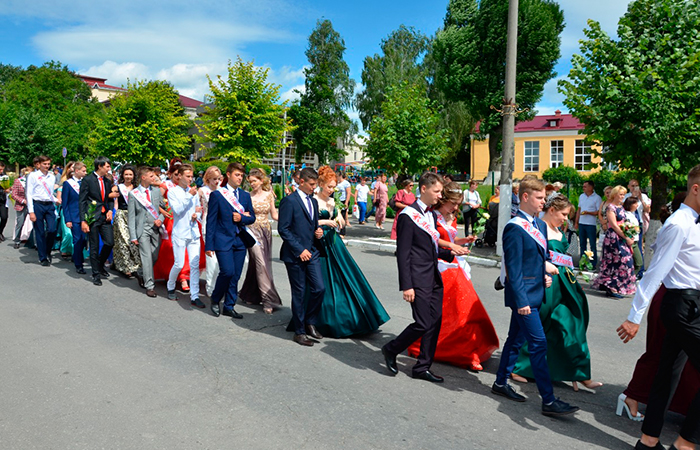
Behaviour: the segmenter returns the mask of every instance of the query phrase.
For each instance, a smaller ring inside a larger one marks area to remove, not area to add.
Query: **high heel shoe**
[[[644,420],[644,417],[638,410],[636,416],[632,416],[631,412],[629,407],[625,401],[627,397],[623,392],[618,397],[616,412],[617,416],[622,416],[623,411],[626,413],[629,419],[636,422],[640,422]]]
[[[593,390],[597,389],[599,387],[603,386],[603,383],[594,381],[592,380],[585,380],[580,382],[582,385],[588,389]],[[576,393],[579,391],[578,382],[573,380],[572,385],[573,389]]]

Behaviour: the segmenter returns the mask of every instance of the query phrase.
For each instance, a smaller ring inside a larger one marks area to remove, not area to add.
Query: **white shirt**
[[[342,182],[337,185],[337,189],[340,191],[340,195],[339,200],[343,203],[346,199],[346,193],[347,188],[350,188],[351,186],[350,182],[346,180],[343,180]]]
[[[419,199],[416,200],[416,201],[420,209],[420,212],[423,213],[433,227],[436,228],[436,225],[433,218],[433,214],[429,213],[426,213],[428,206],[423,202]]]
[[[34,201],[55,202],[56,198],[53,194],[53,190],[55,183],[55,177],[52,172],[48,172],[45,176],[41,171],[37,170],[28,174],[25,191],[26,198],[29,213],[34,213]]]
[[[357,202],[359,202],[366,203],[370,189],[367,185],[363,185],[359,184],[356,187],[357,198]]]
[[[472,193],[469,189],[467,189],[463,191],[463,203],[470,203],[475,204],[479,207],[482,203],[479,193],[475,189]]]
[[[309,203],[307,202],[307,198],[311,200],[311,196],[307,196],[302,190],[298,189],[294,192],[298,192],[301,198],[303,204],[312,220],[314,219],[313,202],[311,202],[311,209],[309,209]]]
[[[168,191],[168,201],[172,210],[174,223],[172,233],[172,239],[177,240],[184,245],[184,240],[194,240],[200,237],[199,228],[197,224],[197,220],[192,220],[192,214],[197,214],[198,218],[201,218],[201,213],[195,213],[195,208],[200,205],[198,194],[193,196],[186,190],[178,185]]]
[[[683,203],[677,212],[672,214],[659,232],[656,241],[653,246],[655,252],[654,257],[637,289],[628,318],[630,322],[639,324],[651,300],[662,283],[669,289],[693,289],[700,290],[700,224],[695,223],[699,214]]]
[[[588,225],[597,225],[597,215],[600,209],[602,202],[602,198],[596,193],[594,192],[589,196],[584,193],[579,196],[579,208],[581,212],[579,219],[579,224]],[[594,213],[593,215],[589,214],[583,214],[583,212]]]

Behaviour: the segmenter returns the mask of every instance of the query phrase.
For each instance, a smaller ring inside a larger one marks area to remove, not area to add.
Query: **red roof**
[[[558,109],[554,115],[541,115],[535,116],[531,121],[523,121],[516,124],[514,129],[514,133],[523,132],[540,131],[544,132],[558,130],[584,130],[584,124],[570,114],[562,114]],[[476,126],[475,132],[479,133],[480,125],[480,121]]]
[[[180,102],[183,107],[188,108],[196,108],[204,104],[203,102],[194,99],[181,95],[179,95]]]
[[[105,83],[106,79],[102,78],[80,75],[75,75],[82,79],[90,88],[94,88],[112,90],[117,90],[122,91],[126,89],[122,89],[124,88],[109,85]]]

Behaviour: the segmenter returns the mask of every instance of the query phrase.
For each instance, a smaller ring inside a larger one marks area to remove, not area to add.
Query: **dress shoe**
[[[149,297],[153,298],[157,297],[155,290],[151,289],[150,289],[146,291],[146,295]]]
[[[418,373],[413,374],[413,378],[418,379],[420,379],[436,383],[440,383],[444,382],[444,378],[436,375],[432,373],[428,370],[426,370],[426,371]]]
[[[314,325],[307,325],[306,327],[307,335],[310,336],[315,339],[322,339],[323,337],[318,331]]]
[[[231,317],[234,319],[243,319],[243,315],[242,315],[238,313],[233,309],[225,309],[222,311],[222,315]]]
[[[578,406],[573,406],[569,404],[558,399],[555,399],[550,405],[544,404],[542,406],[542,414],[548,416],[557,416],[570,414],[574,413],[580,409]]]
[[[206,306],[199,298],[195,298],[197,299],[191,300],[191,306],[202,309],[206,307]]]
[[[175,290],[168,290],[167,293],[167,298],[170,300],[176,301],[178,298],[176,293]]]
[[[0,234],[0,242],[3,242],[7,239],[3,236],[5,235]]]
[[[396,355],[391,353],[384,347],[382,347],[381,351],[384,357],[386,366],[389,371],[394,375],[398,374],[398,370],[396,360]]]
[[[494,382],[491,389],[491,393],[502,396],[514,401],[521,402],[525,402],[527,398],[519,394],[508,384],[501,386],[498,385]]]
[[[20,247],[20,243],[18,242],[17,241],[14,245],[14,249],[19,249]]]
[[[219,302],[213,302],[212,300],[211,306],[210,308],[212,313],[215,317],[219,317],[221,313],[220,312]]]
[[[81,268],[76,268],[76,273],[83,275],[86,274],[86,270],[85,272],[84,268],[80,267]]]
[[[303,346],[309,346],[309,347],[314,345],[314,341],[308,338],[308,336],[303,334],[295,334],[293,338],[293,341]]]
[[[44,259],[46,260],[41,261],[41,265],[45,267],[51,266],[50,265],[50,261],[48,259]]]
[[[99,272],[100,276],[101,276],[105,278],[109,278],[110,276],[109,272],[107,272],[104,268]]]
[[[97,286],[102,286],[102,283],[100,278],[98,277],[100,276],[93,276],[92,279],[94,285]]]
[[[639,440],[638,440],[635,446],[635,450],[665,450],[665,449],[661,443],[657,442],[656,446],[652,447],[648,446],[644,444]],[[672,445],[669,449],[670,450],[675,450],[675,446]]]
[[[145,282],[143,276],[137,272],[135,272],[134,275],[136,278],[140,287],[143,288],[145,288]]]

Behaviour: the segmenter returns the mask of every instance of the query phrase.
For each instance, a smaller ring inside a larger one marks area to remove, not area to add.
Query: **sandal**
[[[511,379],[514,381],[521,383],[528,383],[528,381],[526,378],[514,373],[511,374]]]
[[[269,315],[273,314],[273,308],[269,307],[264,307],[263,310],[264,313]]]
[[[184,293],[188,293],[190,292],[190,288],[188,284],[188,280],[184,279],[181,282],[180,290]]]

